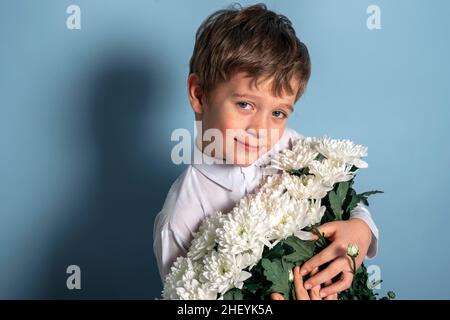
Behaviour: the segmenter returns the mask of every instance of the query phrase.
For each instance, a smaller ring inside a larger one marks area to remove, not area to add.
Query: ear
[[[200,81],[198,75],[194,73],[191,73],[188,77],[188,82],[187,80],[188,88],[188,97],[190,101],[191,106],[193,110],[196,114],[202,114],[204,109],[203,105],[205,100],[202,90],[200,86]]]

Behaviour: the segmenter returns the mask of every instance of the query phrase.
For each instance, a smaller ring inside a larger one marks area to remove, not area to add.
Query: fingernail
[[[321,290],[320,295],[322,298],[325,297],[326,297],[326,292],[322,291]]]
[[[309,283],[305,283],[304,287],[305,287],[306,290],[308,290],[312,288],[312,285]]]
[[[301,275],[304,276],[307,274],[307,270],[303,269],[301,271]]]

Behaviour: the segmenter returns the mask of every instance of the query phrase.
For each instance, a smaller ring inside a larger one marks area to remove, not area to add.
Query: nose
[[[249,122],[246,130],[248,134],[257,139],[261,141],[267,138],[270,129],[269,126],[270,125],[268,119],[270,118],[263,112],[256,112],[252,117]]]

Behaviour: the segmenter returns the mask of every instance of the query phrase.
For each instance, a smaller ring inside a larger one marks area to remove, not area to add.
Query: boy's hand
[[[359,254],[356,259],[356,269],[361,265],[366,255],[371,242],[372,233],[367,224],[361,219],[356,218],[345,221],[335,221],[324,224],[317,228],[322,234],[332,242],[319,253],[303,264],[300,270],[301,275],[304,276],[311,273],[311,277],[303,284],[306,290],[325,284],[320,290],[320,296],[325,297],[336,294],[347,289],[351,286],[353,279],[353,266],[351,258],[347,254],[347,248],[350,243],[356,244],[359,249]],[[326,268],[313,275],[312,272],[327,263],[331,263]],[[341,273],[340,279],[337,282],[330,284],[332,279]],[[313,240],[318,240],[316,234]]]
[[[303,279],[300,273],[300,269],[297,265],[293,270],[294,280],[294,286],[295,290],[296,300],[323,300],[320,296],[320,285],[314,287],[309,290],[304,289]],[[284,300],[284,296],[280,294],[275,292],[271,294],[271,300]],[[330,295],[325,298],[325,300],[337,300],[337,296],[336,294]],[[315,269],[311,273],[312,276],[317,273],[319,269]]]

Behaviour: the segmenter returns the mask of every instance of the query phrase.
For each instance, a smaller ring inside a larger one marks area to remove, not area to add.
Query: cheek
[[[213,115],[212,113],[211,122],[215,128],[219,129],[225,134],[225,129],[241,129],[246,127],[245,120],[246,118],[241,115],[240,113],[233,109],[233,106],[225,106],[218,109]]]
[[[223,127],[223,119],[225,119],[223,115],[223,112],[218,108],[213,107],[209,107],[208,111],[206,112],[204,117],[203,120],[203,127],[206,129],[218,129],[222,131]]]
[[[268,149],[270,149],[280,140],[282,135],[283,135],[285,128],[285,124],[281,125],[275,125],[271,127],[268,131],[268,136],[266,137],[267,145]]]

